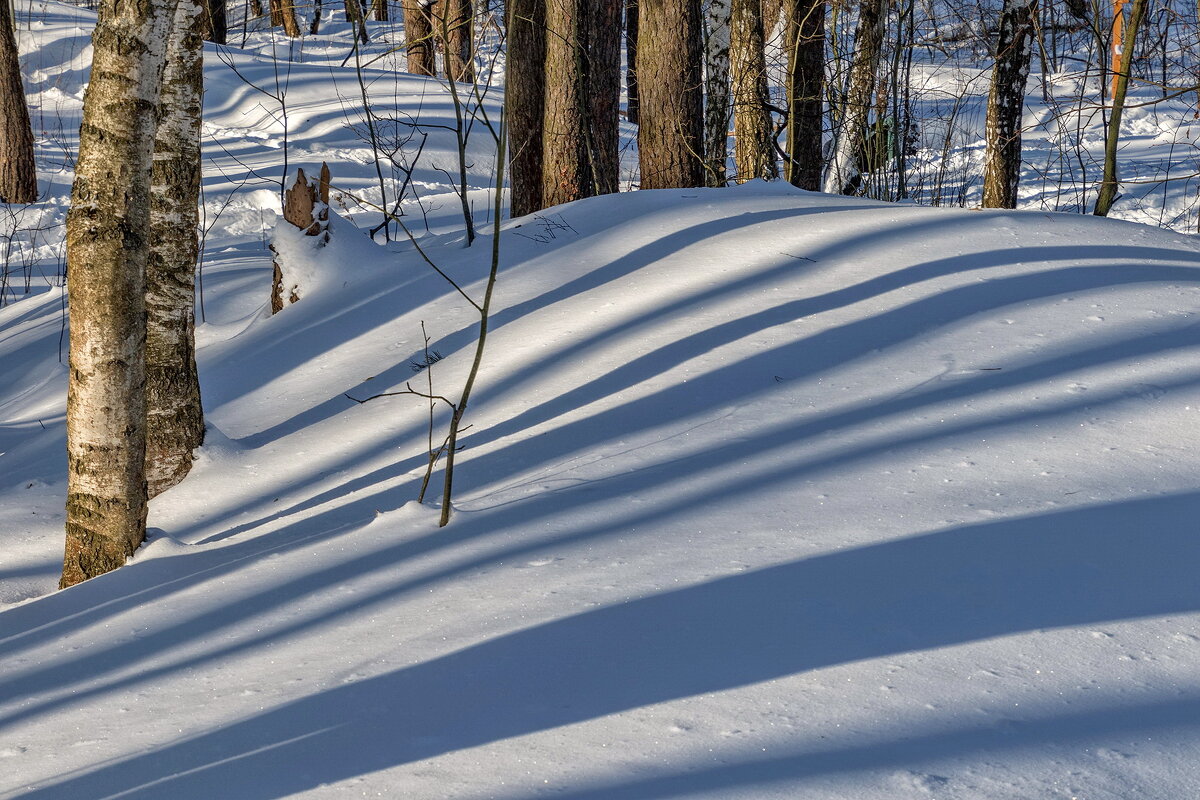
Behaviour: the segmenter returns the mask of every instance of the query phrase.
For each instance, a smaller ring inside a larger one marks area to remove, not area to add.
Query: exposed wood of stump
[[[283,215],[285,221],[302,230],[309,236],[323,236],[322,243],[329,242],[328,222],[329,216],[329,191],[331,178],[328,165],[323,162],[319,179],[310,179],[302,169],[298,169],[295,184],[284,192]],[[295,286],[290,289],[285,304],[283,281],[284,268],[277,254],[274,263],[271,303],[272,314],[278,313],[285,306],[296,302],[300,299]],[[318,199],[322,206],[318,212],[317,207]]]

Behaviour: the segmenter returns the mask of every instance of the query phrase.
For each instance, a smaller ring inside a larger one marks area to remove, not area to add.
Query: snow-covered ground
[[[285,127],[278,102],[245,83],[277,87],[271,62],[235,48],[207,60],[205,320],[197,331],[209,437],[189,478],[151,503],[151,540],[125,569],[56,593],[65,493],[63,299],[53,260],[87,55],[88,12],[55,5],[37,29],[31,96],[65,120],[39,142],[50,195],[27,294],[0,309],[0,798],[532,798],[1113,799],[1200,797],[1200,507],[1195,454],[1200,447],[1200,240],[1133,223],[1070,214],[927,208],[821,195],[758,182],[731,189],[642,192],[587,200],[503,224],[494,324],[463,441],[452,524],[436,528],[436,503],[415,504],[429,436],[428,406],[415,396],[349,400],[413,385],[454,394],[473,355],[475,310],[423,264],[407,240],[374,243],[359,230],[378,225],[379,182],[353,108],[358,87],[338,28],[291,67]],[[426,183],[405,210],[428,255],[478,299],[493,240],[487,212],[494,161],[486,129],[473,132],[470,183],[481,239],[465,249],[458,200],[440,169],[456,170],[446,90],[435,82],[391,74],[372,83],[383,116],[419,118],[430,134],[413,179]],[[286,129],[289,166],[330,164],[344,199],[310,291],[279,315],[267,316],[273,219]],[[422,323],[440,360],[425,370]]]

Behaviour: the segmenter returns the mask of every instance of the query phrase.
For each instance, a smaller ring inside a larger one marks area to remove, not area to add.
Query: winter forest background
[[[0,0],[0,137],[0,281],[0,797],[754,798],[1180,798],[1200,795],[1200,608],[1196,415],[1200,406],[1200,5],[1174,0],[989,0],[970,4],[912,0],[474,0],[335,2],[143,0],[135,5]]]

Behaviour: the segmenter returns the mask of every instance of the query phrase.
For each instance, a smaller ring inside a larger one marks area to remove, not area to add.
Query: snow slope
[[[332,245],[312,258],[322,277],[300,303],[267,317],[270,265],[257,218],[271,209],[262,187],[233,191],[220,222],[209,231],[199,355],[210,435],[191,476],[151,504],[151,539],[126,568],[65,591],[52,592],[62,542],[64,369],[59,360],[62,289],[45,285],[0,312],[0,797],[43,798],[616,798],[1180,798],[1200,795],[1200,546],[1194,452],[1200,444],[1200,246],[1194,238],[1134,224],[1066,214],[935,209],[820,195],[757,182],[734,189],[643,192],[587,200],[503,225],[494,326],[463,439],[452,524],[438,530],[435,503],[413,503],[424,465],[429,410],[418,397],[349,400],[414,384],[454,393],[472,356],[474,311],[403,243],[374,244],[348,219],[335,219]],[[465,249],[450,208],[421,240],[431,258],[479,297],[492,233]],[[313,125],[301,167],[329,158],[346,129]],[[231,132],[245,163],[277,164]],[[442,360],[423,371],[422,322]],[[255,107],[249,96],[224,111],[224,127]],[[471,178],[484,202],[488,165],[479,158]],[[372,174],[332,163],[334,171],[369,186]],[[411,96],[437,97],[437,85],[410,83]]]

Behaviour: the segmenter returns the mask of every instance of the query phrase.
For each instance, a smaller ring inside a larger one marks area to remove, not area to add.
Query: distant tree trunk
[[[436,53],[434,45],[433,21],[429,6],[418,0],[403,0],[403,10],[408,72],[413,74],[431,76],[436,75]]]
[[[283,0],[268,0],[268,4],[271,26],[274,27],[282,26],[284,18],[283,7]],[[253,0],[256,4],[261,0]],[[259,7],[261,17],[261,4]]]
[[[1002,12],[986,118],[986,147],[982,206],[990,208],[1015,208],[1021,159],[1021,121],[1032,47],[1032,39],[1036,0],[1006,0]]]
[[[882,47],[885,0],[862,0],[854,42],[854,52],[851,63],[847,90],[842,104],[832,157],[824,181],[824,191],[828,193],[852,193],[858,173],[857,165],[863,152],[866,127],[874,93],[876,73]]]
[[[788,89],[789,109],[787,143],[787,177],[790,183],[802,189],[817,191],[821,189],[824,83],[825,0],[792,0],[789,11],[786,43],[788,51]]]
[[[713,187],[725,186],[727,179],[728,134],[730,118],[730,90],[731,0],[710,0],[706,17],[707,37],[705,43],[704,79],[705,83],[704,150],[706,185]]]
[[[1117,190],[1119,185],[1116,156],[1120,137],[1120,126],[1132,65],[1133,47],[1147,8],[1147,0],[1134,0],[1126,37],[1126,57],[1122,59],[1121,69],[1117,76],[1117,80],[1107,125],[1103,176],[1094,212],[1097,216],[1106,216],[1117,198]]]
[[[543,204],[550,206],[598,194],[615,192],[617,188],[617,117],[619,110],[619,0],[549,0],[546,7],[546,32],[545,84],[548,94],[545,102],[543,164]]]
[[[67,587],[123,565],[144,539],[146,514],[145,445],[146,415],[145,380],[145,267],[150,245],[150,189],[156,120],[171,12],[165,0],[137,3],[103,0],[94,33],[91,79],[85,94],[78,157],[66,231],[70,333],[70,360],[67,413],[68,472],[65,551],[61,587]]]
[[[542,200],[542,180],[546,45],[546,13],[545,0],[508,0],[508,58],[506,68],[506,91],[508,138],[510,165],[510,216],[517,217],[533,213],[545,207]]]
[[[387,0],[372,0],[372,12],[374,21],[384,22],[389,20],[389,13]]]
[[[362,5],[359,0],[344,0],[344,6],[348,22],[350,22],[355,28],[358,41],[364,44],[369,43],[369,38],[365,23],[365,17]]]
[[[637,66],[640,95],[640,124],[638,137],[641,189],[695,187],[704,185],[702,80],[701,75],[702,48],[699,0],[639,0],[639,42]]]
[[[444,41],[445,67],[447,79],[459,82],[472,83],[475,79],[473,53],[473,0],[440,0],[438,7],[441,11],[437,22],[438,34]]]
[[[313,0],[313,14],[310,22],[309,31],[309,35],[316,35],[319,31],[323,10],[323,5],[322,0]]]
[[[271,15],[272,25],[282,25],[286,36],[296,39],[302,35],[296,19],[293,0],[269,0]]]
[[[146,476],[150,498],[181,481],[191,468],[193,451],[204,439],[204,423],[195,357],[194,329],[195,271],[198,253],[199,204],[201,175],[200,136],[203,87],[203,59],[202,34],[207,11],[203,2],[179,0],[168,44],[153,162],[150,226],[152,242],[147,264],[146,283],[147,338],[146,343]]]
[[[0,0],[0,202],[13,203],[33,203],[37,198],[37,183],[32,132],[19,64],[18,53],[12,21],[12,0]]]
[[[588,137],[590,133],[586,119],[587,91],[584,67],[588,21],[585,17],[590,0],[546,0],[546,36],[545,81],[547,96],[545,103],[542,200],[546,207],[592,196]]]
[[[778,177],[773,141],[772,119],[768,107],[769,100],[766,68],[764,30],[761,0],[732,0],[731,41],[730,49],[732,70],[735,137],[735,159],[738,183],[760,178],[771,179]]]
[[[639,9],[638,0],[625,0],[626,75],[627,119],[630,123],[638,124],[640,119],[639,110],[639,94],[636,65],[638,45]]]
[[[619,187],[619,144],[620,60],[622,0],[592,0],[595,4],[593,20],[588,39],[588,53],[589,117],[595,154],[593,160],[595,190],[597,194],[616,193]]]
[[[202,24],[202,32],[204,40],[219,44],[227,43],[228,30],[226,5],[225,0],[205,0],[205,12]]]

